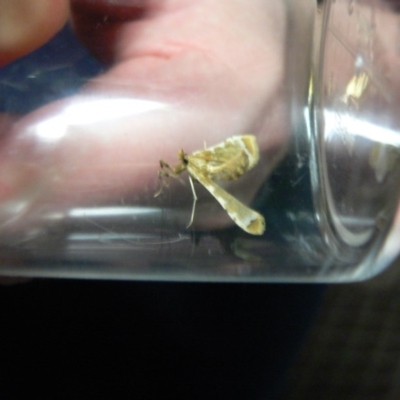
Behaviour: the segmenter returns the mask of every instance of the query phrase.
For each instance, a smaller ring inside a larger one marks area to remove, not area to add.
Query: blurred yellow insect
[[[195,152],[191,155],[186,154],[181,148],[178,153],[178,158],[180,162],[177,166],[173,167],[161,159],[160,164],[161,169],[158,174],[160,182],[160,188],[155,195],[156,198],[162,191],[162,178],[171,176],[176,178],[186,170],[189,175],[189,179],[194,197],[194,201],[191,218],[188,227],[192,224],[194,216],[195,205],[197,198],[194,187],[193,180],[197,181],[203,185],[215,198],[221,205],[236,224],[245,231],[254,235],[262,235],[265,229],[265,221],[262,215],[246,206],[214,182],[214,180],[236,180],[256,165],[259,160],[259,150],[255,136],[251,135],[245,135],[241,136],[234,136],[215,146]]]
[[[346,87],[345,93],[341,98],[343,102],[347,105],[352,105],[358,110],[362,101],[366,96],[368,88],[370,87],[370,78],[366,72],[361,72],[354,75],[350,80]]]

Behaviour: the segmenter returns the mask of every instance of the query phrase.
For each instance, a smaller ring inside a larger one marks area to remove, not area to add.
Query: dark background
[[[270,399],[287,386],[286,373],[297,352],[319,301],[321,287],[301,285],[158,283],[57,280],[35,280],[24,284],[0,287],[1,355],[3,370],[0,387],[0,399],[50,398],[67,399],[103,397],[121,399]]]

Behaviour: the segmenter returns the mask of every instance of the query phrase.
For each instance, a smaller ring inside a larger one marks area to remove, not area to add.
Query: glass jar
[[[396,110],[400,93],[400,15],[389,0],[328,1],[318,8],[312,0],[262,1],[222,0],[208,4],[200,1],[178,8],[176,2],[108,2],[71,1],[71,23],[40,49],[0,68],[0,275],[159,280],[253,282],[333,282],[366,279],[386,267],[398,252],[385,246],[397,206],[400,177],[399,164],[399,114]]]

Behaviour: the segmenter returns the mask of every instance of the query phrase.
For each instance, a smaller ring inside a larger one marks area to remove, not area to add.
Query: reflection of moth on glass
[[[351,104],[357,109],[359,109],[361,101],[365,98],[370,81],[369,77],[366,72],[362,72],[354,75],[350,80],[346,87],[346,92],[342,97],[342,101],[347,105]]]
[[[172,168],[166,161],[160,160],[161,169],[159,172],[160,188],[154,196],[158,196],[162,191],[162,181],[163,177],[178,177],[183,171],[187,170],[189,175],[189,179],[193,193],[194,201],[189,227],[193,221],[195,205],[197,198],[194,187],[193,180],[202,184],[215,198],[221,205],[236,224],[245,231],[254,235],[262,235],[265,229],[265,222],[263,217],[257,212],[247,207],[215,183],[213,180],[236,180],[256,165],[259,159],[259,151],[255,136],[251,135],[245,135],[243,136],[234,136],[217,145],[207,149],[195,152],[191,155],[185,154],[183,150],[179,150],[178,155],[180,164]]]

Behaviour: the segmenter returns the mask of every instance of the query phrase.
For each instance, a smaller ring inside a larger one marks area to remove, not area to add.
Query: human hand
[[[94,54],[109,66],[106,72],[87,82],[75,96],[46,105],[14,122],[3,124],[0,148],[0,204],[8,205],[17,199],[26,203],[21,219],[43,207],[68,209],[74,206],[129,202],[137,204],[152,202],[157,183],[158,160],[162,158],[174,163],[178,149],[182,148],[189,153],[205,145],[214,145],[230,136],[252,132],[257,135],[261,151],[268,154],[268,167],[264,157],[249,178],[234,185],[244,201],[250,201],[279,156],[286,140],[285,109],[282,90],[285,26],[283,5],[277,0],[248,2],[244,0],[197,0],[189,3],[183,0],[102,1],[72,0],[71,5],[71,19],[78,37]],[[47,15],[57,14],[60,22],[66,17],[65,2],[48,2],[42,11],[41,26],[48,26],[47,33],[57,26]],[[201,227],[231,223],[222,212],[220,217],[201,218]],[[11,222],[7,207],[0,208],[0,222],[4,226]],[[178,197],[184,202],[191,203],[191,190],[185,190]],[[20,50],[8,54],[21,55]]]

